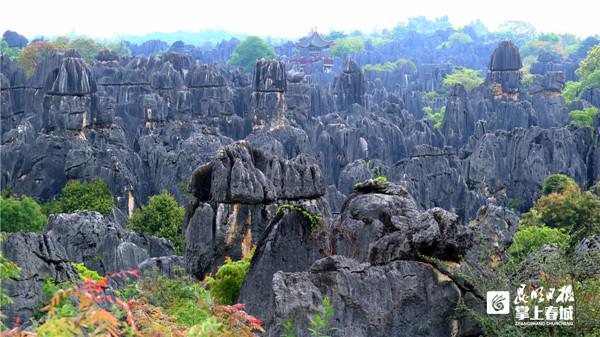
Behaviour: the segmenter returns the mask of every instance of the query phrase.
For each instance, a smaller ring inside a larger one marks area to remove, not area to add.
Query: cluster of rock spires
[[[310,74],[287,71],[284,61],[258,61],[253,78],[239,68],[215,64],[200,64],[180,46],[162,55],[121,58],[103,51],[90,66],[73,51],[54,51],[37,66],[30,78],[14,61],[1,56],[1,185],[44,201],[57,195],[68,180],[100,177],[107,181],[119,206],[110,217],[84,212],[51,216],[43,234],[16,233],[2,242],[3,254],[23,267],[20,281],[6,282],[15,303],[5,311],[9,319],[29,317],[43,299],[41,289],[46,277],[59,282],[76,276],[70,261],[81,262],[103,274],[135,268],[157,268],[171,276],[178,265],[199,279],[219,265],[226,255],[238,260],[255,242],[258,246],[238,301],[246,303],[250,312],[266,322],[268,336],[278,336],[283,322],[292,319],[299,333],[326,296],[336,311],[332,322],[342,336],[370,336],[415,335],[425,326],[432,336],[476,336],[480,332],[473,321],[446,319],[461,298],[469,304],[479,297],[422,257],[445,259],[460,268],[463,263],[480,264],[480,246],[508,247],[519,218],[506,208],[509,199],[520,199],[527,208],[537,197],[544,178],[551,173],[565,173],[585,187],[600,179],[599,136],[587,128],[566,126],[569,110],[560,94],[566,79],[573,79],[573,66],[543,54],[532,68],[535,77],[528,93],[523,90],[519,49],[508,41],[500,43],[491,56],[485,83],[471,92],[456,84],[448,97],[429,104],[447,108],[440,128],[423,119],[421,91],[435,90],[452,67],[444,64],[421,65],[415,70],[401,68],[387,75],[365,72],[352,60],[337,74]],[[184,226],[185,256],[176,256],[169,241],[123,230],[124,218],[160,190],[167,190],[188,206]],[[281,206],[288,204],[301,208],[323,219],[318,229],[300,213]],[[579,104],[600,106],[598,88],[588,89]],[[488,256],[493,262],[504,257],[501,249]],[[378,56],[361,53],[362,63]],[[390,182],[369,179],[379,175],[386,176]],[[150,44],[139,48],[163,48]]]

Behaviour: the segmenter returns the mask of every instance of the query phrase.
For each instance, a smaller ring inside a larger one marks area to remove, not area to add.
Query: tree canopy
[[[246,71],[251,72],[254,70],[257,60],[264,58],[265,59],[274,59],[276,55],[272,46],[258,36],[250,36],[240,43],[233,52],[229,60],[230,64],[243,67]]]
[[[338,58],[345,59],[358,52],[364,50],[365,41],[362,36],[352,36],[350,37],[342,38],[335,40],[335,44],[329,50],[331,55]]]
[[[132,230],[142,232],[147,234],[154,235],[171,240],[179,254],[183,253],[183,238],[182,227],[184,215],[184,208],[178,205],[174,197],[164,190],[161,194],[150,197],[147,205],[137,210],[129,220],[128,226]]]
[[[24,196],[20,198],[12,197],[0,197],[0,229],[4,232],[16,232],[20,231],[25,232],[41,232],[46,223],[47,219],[42,210],[42,207],[34,199]]]
[[[115,205],[110,191],[105,181],[97,177],[89,182],[84,182],[74,181],[67,183],[63,189],[59,198],[57,201],[53,210],[54,213],[71,213],[78,210],[95,211],[105,215],[109,213]]]
[[[462,84],[468,92],[469,92],[484,82],[484,79],[479,75],[479,71],[466,67],[456,67],[453,73],[446,76],[442,83],[445,90],[448,91],[456,84]]]

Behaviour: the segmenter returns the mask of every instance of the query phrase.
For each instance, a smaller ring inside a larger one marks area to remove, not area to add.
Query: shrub
[[[71,213],[78,210],[95,211],[105,215],[109,213],[115,205],[110,191],[105,181],[97,177],[89,182],[84,182],[74,181],[70,182],[63,188],[60,196],[56,203],[53,213]]]
[[[444,89],[448,92],[451,90],[452,86],[459,83],[463,85],[468,92],[472,91],[475,88],[483,83],[484,79],[480,75],[479,71],[465,67],[455,67],[454,72],[446,76],[442,83]]]
[[[364,50],[364,38],[360,36],[354,36],[350,37],[340,38],[334,41],[335,43],[329,50],[331,55],[338,58],[345,59],[360,51]]]
[[[334,313],[334,311],[330,304],[330,301],[328,297],[324,297],[322,301],[323,309],[318,312],[310,321],[311,328],[308,329],[311,336],[318,337],[329,337],[328,333],[338,330],[329,326],[331,318]]]
[[[284,210],[285,209],[286,209],[298,212],[309,222],[311,230],[311,232],[315,232],[321,226],[321,222],[318,216],[313,215],[313,214],[301,207],[295,205],[289,204],[284,204],[280,206],[279,207],[276,213],[277,214],[278,214]]]
[[[182,225],[185,211],[184,208],[178,205],[174,197],[164,190],[161,194],[150,197],[148,203],[145,207],[138,209],[129,220],[128,226],[131,230],[161,237],[171,240],[175,247],[178,254],[183,253],[183,240]]]
[[[563,193],[568,186],[573,185],[578,186],[574,179],[566,175],[562,174],[552,174],[547,177],[544,182],[542,190],[543,195],[547,195],[551,193]]]
[[[0,230],[7,232],[16,232],[20,231],[25,232],[41,232],[46,223],[47,219],[42,210],[42,208],[34,199],[24,196],[20,198],[6,197],[0,197]]]
[[[441,127],[445,113],[445,106],[436,112],[433,112],[431,108],[429,107],[424,107],[423,110],[423,114],[424,112],[426,118],[434,123],[434,128],[438,128]]]
[[[20,269],[15,263],[8,261],[3,255],[0,251],[0,329],[3,329],[7,327],[3,324],[3,320],[5,317],[2,312],[1,309],[7,305],[12,303],[12,299],[5,294],[3,286],[4,280],[13,279],[18,279],[20,273]],[[0,235],[0,241],[3,239]]]
[[[592,128],[593,126],[594,117],[598,114],[598,109],[594,107],[590,107],[583,110],[573,110],[568,113],[571,118],[570,124],[579,126],[584,127]]]
[[[257,60],[264,58],[265,59],[274,59],[276,55],[272,46],[259,37],[255,36],[250,36],[240,43],[233,52],[229,60],[230,64],[243,67],[246,71],[251,72],[254,70]]]
[[[512,260],[518,261],[527,256],[532,252],[536,251],[546,244],[555,244],[561,247],[565,247],[569,240],[569,235],[564,233],[558,229],[544,226],[527,226],[519,229],[515,234],[513,238],[513,242],[509,249],[509,254]]]
[[[89,279],[100,281],[104,278],[103,277],[99,275],[96,271],[88,269],[84,264],[85,263],[79,263],[71,262],[71,263],[76,269],[82,281]]]
[[[232,261],[232,259],[228,257],[225,258],[225,264],[219,267],[214,277],[208,275],[205,280],[210,288],[210,293],[217,303],[229,305],[235,303],[245,278],[250,266],[250,262],[254,253],[255,248],[253,248],[250,253],[239,261]]]
[[[393,71],[397,69],[402,69],[406,72],[413,73],[416,71],[416,65],[411,61],[407,59],[402,58],[392,62],[387,62],[380,64],[368,64],[362,67],[364,71]]]
[[[58,337],[63,337],[89,335],[100,336],[118,336],[137,332],[133,314],[130,308],[130,304],[115,296],[111,295],[106,292],[110,280],[118,278],[139,277],[139,271],[116,273],[100,280],[88,279],[74,283],[70,288],[57,290],[50,300],[50,304],[44,308],[48,313],[44,323],[36,327],[36,332],[31,336]],[[60,310],[65,302],[76,303],[73,310],[67,313]],[[106,303],[111,303],[112,307],[106,308]]]

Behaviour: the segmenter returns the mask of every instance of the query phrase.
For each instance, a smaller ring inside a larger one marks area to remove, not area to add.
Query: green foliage
[[[286,209],[298,212],[309,222],[311,230],[313,233],[321,227],[321,222],[319,218],[303,208],[295,205],[289,204],[284,204],[280,206],[279,207],[276,213],[277,214],[278,214],[284,210],[285,209]]]
[[[565,247],[568,243],[569,239],[569,235],[564,233],[560,230],[555,228],[551,228],[544,226],[524,226],[516,232],[513,238],[513,242],[509,249],[509,254],[512,260],[519,261],[528,256],[529,254],[538,250],[545,244],[555,244],[561,247]]]
[[[4,281],[10,279],[19,279],[20,269],[15,263],[7,260],[0,251],[0,329],[4,329],[5,327],[1,320],[5,317],[4,316],[1,309],[12,302],[12,300],[5,292],[3,285]],[[0,236],[0,242],[4,238]]]
[[[434,128],[438,128],[441,127],[445,113],[445,106],[444,106],[434,113],[431,108],[427,106],[423,108],[423,112],[426,118],[434,123]]]
[[[71,263],[76,269],[82,281],[84,281],[88,278],[92,279],[93,280],[100,281],[104,278],[103,277],[99,275],[96,271],[88,269],[84,264],[83,262],[79,263],[71,262]]]
[[[521,212],[521,210],[523,207],[524,203],[523,201],[519,199],[510,198],[509,197],[507,206],[516,212]]]
[[[294,325],[292,321],[291,320],[287,320],[283,325],[282,323],[283,332],[281,335],[281,337],[296,337],[295,333],[293,331]]]
[[[26,46],[21,52],[17,59],[17,64],[26,70],[28,76],[31,76],[35,68],[44,58],[48,56],[53,49],[63,49],[67,48],[67,45],[63,44],[62,41],[56,42],[41,41],[37,41]]]
[[[562,174],[550,174],[545,180],[543,185],[542,190],[543,195],[547,195],[551,193],[563,193],[568,186],[578,186],[574,179],[566,175]]]
[[[385,176],[378,176],[372,179],[375,181],[381,182],[385,183],[388,183],[388,178]]]
[[[105,215],[109,213],[115,205],[110,191],[105,181],[97,177],[88,182],[84,182],[74,181],[70,182],[63,188],[60,196],[55,205],[54,213],[71,213],[78,210],[95,211]]]
[[[148,203],[145,207],[138,209],[129,220],[128,225],[129,229],[140,232],[165,238],[171,240],[180,255],[183,251],[183,238],[182,227],[184,215],[184,208],[178,205],[174,197],[164,190],[161,194],[150,197]]]
[[[0,197],[0,230],[4,232],[41,232],[47,220],[47,218],[44,214],[40,205],[33,199],[23,195],[21,198],[5,197]]]
[[[407,26],[407,31],[415,31],[422,34],[429,35],[435,34],[434,33],[439,30],[444,30],[452,27],[450,22],[448,16],[444,16],[440,17],[430,20],[423,16],[418,16],[409,18]]]
[[[537,212],[539,212],[541,221],[548,226],[565,230],[572,235],[572,244],[575,244],[583,238],[600,233],[600,200],[597,196],[590,192],[582,192],[577,185],[567,185],[562,193],[552,193],[542,196],[536,203],[534,207]]]
[[[218,318],[211,316],[191,328],[188,333],[188,337],[204,337],[217,336],[221,336],[223,332],[223,324],[216,319]]]
[[[583,92],[585,88],[595,87],[596,88],[600,88],[600,44],[597,44],[589,50],[585,59],[581,61],[580,65],[576,72],[580,80],[579,82],[567,82],[562,93],[565,99],[566,104],[568,107],[571,103],[579,98]],[[585,122],[585,117],[583,117]]]
[[[582,79],[583,79],[600,69],[600,44],[597,44],[589,50],[585,59],[581,61],[578,69],[576,70],[576,74]]]
[[[449,37],[447,41],[437,46],[436,49],[442,49],[449,48],[463,44],[467,44],[473,42],[473,40],[470,35],[464,33],[458,32],[453,32]]]
[[[590,107],[583,110],[573,110],[568,113],[571,118],[570,124],[579,126],[584,127],[593,128],[593,122],[595,117],[598,113],[598,108],[594,107]]]
[[[452,86],[459,83],[463,85],[468,92],[469,92],[484,82],[484,78],[480,77],[479,71],[470,68],[464,67],[455,67],[454,72],[446,76],[442,83],[445,90],[448,92],[451,90]]]
[[[336,43],[331,47],[329,48],[329,52],[332,56],[343,59],[346,59],[354,54],[359,52],[364,49],[364,38],[360,36],[355,36],[351,37],[347,37],[338,39],[334,41]]]
[[[20,49],[18,48],[13,48],[9,47],[7,42],[4,40],[0,40],[0,55],[5,55],[13,59],[17,58],[18,57],[20,53]]]
[[[251,252],[241,260],[235,261],[228,257],[225,258],[225,264],[219,267],[214,277],[208,275],[205,280],[209,286],[211,296],[220,304],[231,305],[236,301],[245,278],[250,266],[250,262],[254,253],[254,247]]]
[[[527,22],[521,21],[512,20],[501,23],[496,34],[500,38],[508,39],[512,40],[518,45],[522,45],[524,42],[534,40],[536,36],[536,31],[535,27],[531,24]]]
[[[407,59],[401,58],[393,62],[386,62],[382,64],[368,64],[362,67],[364,71],[381,71],[379,72],[388,71],[393,71],[397,69],[402,69],[406,72],[412,73],[416,72],[416,65],[411,61]]]
[[[92,63],[96,56],[101,50],[107,48],[102,45],[97,43],[93,40],[88,38],[79,38],[75,39],[68,44],[68,48],[73,48],[79,53],[83,60],[90,64]]]
[[[565,86],[562,92],[562,96],[563,96],[565,100],[565,104],[568,108],[571,104],[571,103],[578,99],[580,94],[582,91],[582,83],[580,82],[568,81],[565,85]]]
[[[337,330],[337,328],[330,327],[329,324],[334,312],[333,308],[331,306],[330,301],[328,297],[324,297],[322,301],[323,309],[318,312],[310,321],[311,328],[308,328],[310,335],[316,337],[330,337],[329,333]]]
[[[126,42],[121,40],[122,41],[108,43],[105,47],[120,57],[128,57],[132,55],[132,53]]]
[[[259,37],[255,36],[250,36],[240,43],[233,52],[229,60],[230,64],[243,67],[246,71],[251,72],[254,70],[257,60],[262,59],[274,59],[276,55],[272,46]]]

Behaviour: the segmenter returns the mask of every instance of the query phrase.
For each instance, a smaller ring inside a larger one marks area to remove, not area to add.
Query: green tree
[[[600,69],[600,44],[597,44],[589,50],[585,59],[581,61],[579,67],[576,71],[576,73],[581,79],[585,78],[590,75],[594,72]]]
[[[20,198],[6,197],[0,197],[0,229],[4,232],[16,232],[20,231],[25,232],[41,232],[46,223],[47,219],[42,210],[42,208],[34,199],[24,196]]]
[[[230,64],[243,67],[247,72],[252,72],[255,67],[256,61],[262,58],[267,59],[274,59],[276,55],[272,46],[259,37],[255,36],[250,36],[240,43],[233,52],[229,60]]]
[[[3,255],[0,251],[0,309],[4,308],[7,305],[12,303],[12,298],[6,295],[3,285],[5,280],[12,279],[19,279],[20,269],[14,262],[8,261]],[[0,313],[0,329],[8,328],[3,324],[3,320],[5,317],[1,310]],[[0,242],[4,239],[0,234]]]
[[[578,186],[574,179],[566,175],[562,174],[552,174],[547,177],[544,182],[542,190],[543,195],[547,195],[551,193],[563,193],[568,186]]]
[[[115,205],[110,191],[105,181],[97,177],[89,182],[85,182],[73,181],[68,183],[62,190],[61,195],[57,201],[53,213],[71,213],[78,210],[95,211],[105,215],[109,213]]]
[[[88,64],[92,63],[99,51],[105,48],[104,46],[91,39],[83,38],[79,38],[74,40],[69,43],[68,47],[77,50],[80,55]]]
[[[544,226],[525,226],[524,228],[520,228],[515,234],[513,238],[513,242],[509,249],[509,254],[513,262],[520,261],[531,253],[540,249],[543,245],[550,244],[555,244],[562,248],[567,245],[569,241],[569,235],[564,233],[558,229]]]
[[[20,53],[20,49],[18,48],[10,48],[5,40],[0,40],[0,55],[5,55],[11,58],[17,58]]]
[[[470,68],[464,67],[456,67],[453,73],[446,76],[442,83],[443,87],[448,93],[454,85],[459,83],[463,85],[468,92],[469,92],[484,82],[484,79],[480,76],[478,71]]]
[[[473,42],[473,40],[470,35],[464,33],[458,32],[453,32],[449,37],[447,41],[439,45],[435,48],[438,49],[451,48],[451,47],[463,44],[467,44]]]
[[[364,38],[361,36],[354,36],[352,37],[348,37],[335,40],[335,44],[330,48],[329,47],[329,52],[332,56],[343,59],[346,59],[352,55],[363,50],[364,48]]]
[[[109,50],[113,52],[120,57],[127,57],[132,55],[131,51],[126,42],[121,40],[121,41],[109,43],[106,46]]]
[[[571,118],[571,124],[575,125],[589,128],[593,127],[593,121],[595,117],[598,113],[598,109],[595,107],[591,107],[583,110],[573,110],[568,114]]]
[[[445,113],[445,106],[441,107],[437,112],[433,112],[432,108],[427,106],[423,108],[423,112],[426,118],[434,123],[434,128],[439,128],[442,124]]]
[[[174,245],[178,254],[182,254],[183,250],[183,239],[182,226],[184,215],[184,208],[178,205],[174,197],[164,190],[161,194],[150,197],[148,203],[145,207],[138,209],[129,220],[128,227],[132,230],[169,239]]]
[[[64,45],[45,41],[41,40],[30,44],[24,48],[22,50],[17,59],[17,63],[20,67],[24,68],[29,76],[31,76],[35,68],[45,57],[49,55],[50,51],[54,49],[63,49],[67,47]]]

